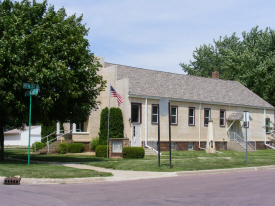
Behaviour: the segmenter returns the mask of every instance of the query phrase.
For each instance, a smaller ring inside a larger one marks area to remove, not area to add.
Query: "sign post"
[[[27,89],[29,90],[25,91],[25,96],[30,96],[30,100],[29,117],[29,131],[28,148],[28,165],[30,165],[30,142],[31,126],[31,111],[32,99],[32,95],[37,95],[38,93],[39,85],[35,84],[23,83],[23,89]]]
[[[160,168],[160,114],[162,117],[166,117],[168,114],[168,99],[166,98],[161,98],[158,107],[158,165]]]
[[[247,141],[247,129],[249,121],[249,112],[244,112],[244,116],[243,114],[244,118],[243,121],[245,122],[246,132],[246,164],[248,164],[248,159],[247,146],[248,146]]]

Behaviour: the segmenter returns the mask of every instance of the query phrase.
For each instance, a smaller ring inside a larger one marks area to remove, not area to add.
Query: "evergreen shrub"
[[[107,145],[107,141],[108,125],[108,108],[106,107],[101,111],[100,120],[100,130],[98,134],[99,136],[99,144],[102,145]]]
[[[115,108],[113,106],[110,110],[110,114],[109,131],[109,138],[123,138],[123,131],[124,127],[123,122],[123,117],[122,112],[120,108]],[[108,125],[108,108],[106,107],[101,111],[100,122],[99,140],[99,144],[102,145],[107,145],[107,141]]]
[[[144,158],[145,152],[144,148],[142,147],[124,147],[122,150],[122,154],[123,158],[130,159],[140,158]]]
[[[91,148],[94,152],[96,148],[99,144],[99,137],[95,137],[97,138],[93,138],[90,143],[90,150]]]
[[[82,143],[71,143],[70,145],[69,143],[68,149],[68,153],[83,153],[81,152],[85,151],[85,145]]]
[[[41,149],[46,146],[46,143],[36,142],[32,144],[32,149],[34,153],[35,151],[35,147],[36,149],[36,151],[40,149]]]
[[[67,144],[65,143],[60,143],[58,146],[58,150],[59,154],[66,154],[67,150]]]
[[[107,145],[98,145],[95,150],[96,157],[102,157],[106,158],[107,156]]]

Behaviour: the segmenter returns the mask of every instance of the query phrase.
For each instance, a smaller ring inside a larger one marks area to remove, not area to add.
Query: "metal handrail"
[[[48,141],[48,137],[58,132],[56,131],[42,138],[41,139],[42,142],[42,139],[47,138],[47,142]]]
[[[49,146],[50,144],[49,143],[54,141],[58,139],[56,138],[61,138],[61,144],[62,142],[62,138],[64,135],[68,135],[68,134],[72,133],[73,130],[70,130],[70,131],[66,133],[62,133],[62,135],[60,132],[60,135],[53,139],[49,141],[47,141],[48,152],[49,154]]]
[[[245,150],[246,148],[246,141],[240,136],[235,132],[231,132],[229,136],[229,138],[230,140],[238,142]],[[256,150],[256,143],[252,138],[248,137],[249,139],[247,143],[253,148]]]
[[[158,143],[153,137],[149,137],[147,141],[147,144],[145,146],[151,149],[157,153],[159,152],[158,149]]]

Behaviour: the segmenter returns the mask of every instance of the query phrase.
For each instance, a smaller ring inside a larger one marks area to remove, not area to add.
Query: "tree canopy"
[[[214,44],[202,45],[193,52],[194,61],[190,61],[190,64],[179,63],[185,72],[189,75],[201,76],[206,77],[211,77],[213,71],[219,71],[221,79],[234,80],[238,81],[247,87],[255,93],[271,104],[275,106],[275,97],[274,95],[275,87],[275,35],[274,30],[267,28],[263,31],[255,27],[249,32],[242,32],[242,39],[238,37],[234,33],[229,37],[226,36],[216,41],[214,40]]]
[[[0,159],[4,159],[4,151],[3,144],[4,140],[3,127],[8,125],[11,126],[19,127],[28,122],[29,101],[29,97],[24,97],[23,83],[38,84],[40,87],[38,95],[33,96],[32,113],[32,122],[46,123],[53,120],[64,122],[70,120],[77,123],[86,120],[92,109],[97,107],[98,103],[95,99],[105,87],[105,82],[100,75],[97,75],[98,67],[101,66],[89,48],[89,41],[84,37],[88,35],[88,30],[81,22],[83,17],[67,16],[64,7],[55,12],[54,6],[48,6],[46,0],[41,3],[25,0],[18,2],[10,0],[4,0],[0,2],[0,111]]]

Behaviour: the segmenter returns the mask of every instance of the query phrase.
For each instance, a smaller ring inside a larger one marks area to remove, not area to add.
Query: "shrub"
[[[67,144],[65,143],[60,143],[58,146],[58,152],[61,154],[65,154],[67,151]]]
[[[142,147],[124,147],[122,150],[123,159],[124,158],[132,159],[137,158],[144,158],[145,152],[144,148]]]
[[[106,159],[107,155],[107,145],[100,145],[96,147],[95,152],[96,153],[96,157],[105,157]]]
[[[96,148],[99,144],[99,137],[95,137],[97,138],[93,138],[90,143],[90,150],[91,148],[94,152]]]
[[[85,145],[82,143],[73,143],[69,144],[68,148],[68,152],[71,153],[80,153],[84,151],[85,151]]]
[[[107,145],[107,140],[108,124],[108,108],[106,107],[101,111],[100,120],[100,130],[98,134],[99,136],[99,144],[102,145]]]
[[[110,114],[109,131],[109,137],[112,138],[123,138],[123,119],[122,110],[120,108],[116,108],[112,107],[110,110]]]
[[[36,147],[36,151],[40,149],[41,149],[46,146],[46,143],[36,142],[32,144],[32,149],[34,153]]]
[[[123,131],[124,127],[123,122],[123,117],[122,112],[120,108],[116,108],[112,107],[110,110],[110,114],[109,131],[109,138],[123,138]],[[101,111],[100,122],[99,140],[99,144],[102,145],[107,145],[107,141],[108,125],[108,108],[106,107]]]

